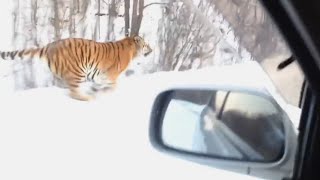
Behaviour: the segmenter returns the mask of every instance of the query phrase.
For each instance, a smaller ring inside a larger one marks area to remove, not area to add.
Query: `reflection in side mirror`
[[[231,91],[209,90],[172,90],[168,95],[165,102],[166,106],[161,108],[161,114],[159,136],[161,142],[167,147],[177,151],[222,159],[239,160],[253,162],[274,162],[280,159],[284,155],[285,141],[285,135],[283,121],[283,111],[278,105],[269,98],[260,95]]]

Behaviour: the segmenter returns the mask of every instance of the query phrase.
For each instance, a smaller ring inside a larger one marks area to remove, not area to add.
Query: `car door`
[[[319,37],[319,27],[314,18],[312,17],[319,16],[319,11],[316,9],[320,6],[318,1],[312,1],[304,2],[300,1],[288,2],[285,1],[269,2],[264,1],[262,2],[277,24],[283,35],[286,39],[289,45],[294,52],[297,60],[299,63],[306,77],[307,81],[304,89],[302,105],[303,109],[300,126],[299,145],[294,172],[294,179],[302,179],[319,178],[319,173],[313,168],[319,165],[319,143],[317,143],[319,135],[318,116],[318,101],[319,85],[317,76],[319,76],[319,45],[316,43]]]
[[[309,33],[312,32],[312,35],[318,35],[313,31],[317,28],[312,28],[310,15],[308,19],[302,19],[308,17],[309,13],[303,12],[295,12],[295,7],[300,3],[304,5],[305,10],[311,7],[300,2],[298,3],[290,3],[282,1],[278,2],[263,2],[264,6],[272,16],[274,20],[280,28],[280,31],[289,45],[303,72],[306,77],[307,83],[301,83],[301,88],[294,89],[302,96],[299,96],[299,101],[300,107],[303,107],[299,129],[299,149],[296,155],[292,153],[292,157],[296,158],[296,162],[303,162],[308,158],[308,167],[295,163],[295,169],[289,170],[295,175],[287,176],[293,178],[312,177],[306,173],[311,170],[310,166],[311,161],[307,156],[313,156],[304,154],[319,146],[311,147],[313,140],[309,133],[313,132],[317,133],[317,126],[311,128],[307,122],[312,122],[316,121],[314,111],[317,106],[316,94],[314,93],[319,85],[315,81],[315,74],[318,74],[318,69],[316,58],[318,54],[317,48],[314,43],[312,37]],[[307,21],[309,26],[305,27],[303,26],[305,25],[303,20]],[[292,79],[288,78],[288,81],[295,81],[298,79]],[[191,158],[185,152],[185,156]],[[300,15],[304,15],[300,20]],[[156,144],[157,148],[162,148],[157,145]],[[309,72],[305,72],[308,68]],[[153,141],[157,141],[156,139],[152,139]],[[304,60],[308,57],[309,60]],[[210,160],[210,157],[206,158]]]

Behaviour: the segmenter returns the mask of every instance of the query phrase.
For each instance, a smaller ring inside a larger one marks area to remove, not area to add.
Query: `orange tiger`
[[[114,89],[116,85],[117,79],[122,72],[126,70],[129,64],[132,60],[140,55],[146,56],[152,52],[152,50],[142,37],[135,35],[133,36],[124,38],[120,40],[112,42],[105,42],[105,43],[79,38],[71,38],[59,40],[48,44],[41,48],[31,49],[27,49],[19,51],[4,52],[0,52],[1,57],[4,59],[11,59],[13,60],[18,57],[21,59],[37,57],[47,62],[49,68],[53,75],[64,82],[70,90],[70,96],[75,99],[86,101],[93,99],[96,96],[85,93],[80,90],[80,85],[85,82],[93,82],[94,85],[98,87],[105,87]]]

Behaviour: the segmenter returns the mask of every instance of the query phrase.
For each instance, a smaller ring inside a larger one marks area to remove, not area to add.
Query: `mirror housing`
[[[267,91],[250,87],[228,85],[224,86],[220,85],[215,87],[211,85],[206,86],[202,84],[193,84],[188,87],[187,85],[176,87],[168,88],[159,93],[154,102],[151,113],[149,133],[151,142],[154,148],[164,153],[180,158],[216,168],[222,169],[269,179],[281,179],[285,177],[290,177],[292,172],[297,143],[297,136],[294,130],[292,123],[286,113],[272,96]],[[283,152],[280,154],[281,156],[265,161],[242,159],[232,158],[228,158],[221,156],[213,156],[209,154],[194,152],[189,150],[178,148],[164,142],[162,132],[163,121],[169,103],[172,99],[172,94],[180,91],[193,91],[201,93],[201,92],[216,91],[234,92],[247,94],[262,98],[274,105],[281,113],[281,122],[283,126],[284,144]]]

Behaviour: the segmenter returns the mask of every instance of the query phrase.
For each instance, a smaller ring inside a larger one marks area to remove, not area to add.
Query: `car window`
[[[0,65],[0,93],[4,96],[33,89],[37,89],[45,91],[52,88],[53,92],[62,93],[53,88],[67,89],[67,85],[61,80],[59,72],[65,72],[66,67],[73,66],[68,62],[64,62],[63,65],[49,64],[36,58],[27,58],[31,61],[5,60],[4,56],[13,57],[20,56],[20,50],[26,53],[29,48],[37,49],[66,38],[82,38],[102,42],[110,42],[137,35],[141,36],[146,44],[153,50],[131,61],[129,66],[124,69],[121,63],[110,65],[102,72],[109,72],[108,76],[98,80],[110,85],[115,83],[110,83],[109,78],[121,71],[119,77],[119,83],[123,82],[123,87],[127,87],[126,93],[105,100],[110,102],[108,111],[117,112],[121,108],[116,99],[121,97],[123,105],[134,96],[140,96],[136,106],[145,108],[147,103],[143,100],[148,92],[171,83],[189,83],[193,77],[192,73],[181,78],[179,72],[197,72],[201,70],[209,70],[213,67],[222,67],[251,62],[257,62],[263,69],[271,80],[277,92],[287,105],[285,110],[297,128],[299,121],[300,109],[299,105],[304,75],[295,61],[279,71],[278,65],[290,57],[292,53],[269,15],[258,0],[175,0],[171,1],[161,0],[97,0],[93,1],[81,0],[54,0],[50,1],[34,0],[13,0],[8,2],[0,2],[1,18],[3,23],[0,47],[1,54]],[[112,52],[112,56],[133,56],[128,47],[118,46],[118,52],[111,45],[98,50],[107,54],[105,60]],[[67,47],[62,47],[60,61],[66,61],[72,53],[84,53]],[[231,93],[226,109],[231,111],[234,105],[242,101]],[[87,80],[90,84],[101,71],[95,70],[78,81]],[[55,98],[55,96],[46,96],[42,93],[30,93],[36,98]],[[263,105],[245,113],[254,114],[266,109]],[[187,98],[197,101],[208,101],[195,95]],[[213,77],[203,75],[201,79],[209,82]],[[91,94],[103,87],[99,86],[89,89]],[[217,101],[222,101],[226,94],[217,95]],[[246,101],[243,108],[250,105],[255,102]],[[274,109],[267,109],[269,115],[273,115]],[[248,70],[247,73],[253,77],[257,74]],[[154,76],[158,76],[158,82],[150,80]],[[50,67],[54,66],[54,70],[57,74],[53,75]],[[100,57],[98,52],[95,56],[91,54],[94,59]],[[234,122],[229,122],[226,126],[234,126]],[[88,67],[92,68],[94,63],[88,63]],[[130,109],[123,109],[124,113],[130,111]],[[47,51],[53,52],[56,46]],[[282,152],[282,146],[276,152]],[[136,81],[143,81],[138,86]],[[249,142],[251,137],[245,137]],[[233,76],[232,72],[227,76]],[[221,108],[217,103],[217,109]],[[112,117],[115,121],[118,117]],[[261,147],[256,148],[262,151]]]
[[[195,1],[188,0],[167,2],[139,1],[135,2],[127,1],[94,2],[80,1],[54,1],[50,3],[34,0],[21,2],[13,0],[4,11],[3,20],[13,25],[5,28],[7,33],[3,36],[6,42],[2,44],[2,50],[18,49],[41,46],[58,39],[70,37],[82,37],[102,41],[110,41],[123,38],[126,33],[141,33],[154,49],[153,53],[141,61],[145,61],[139,66],[134,64],[127,70],[126,75],[141,74],[147,74],[162,71],[182,71],[207,67],[239,63],[253,60],[259,62],[269,75],[283,97],[291,104],[297,106],[299,102],[300,91],[302,84],[303,76],[296,62],[279,72],[276,67],[279,63],[290,56],[291,52],[269,16],[257,0],[229,0],[223,1],[217,0]],[[11,90],[20,90],[46,86],[51,86],[56,83],[46,72],[37,67],[37,62],[21,64],[15,62],[13,67],[1,62],[3,82],[7,84],[6,89]],[[125,2],[129,3],[131,8],[127,18],[126,15]],[[296,80],[290,82],[289,77]],[[26,12],[29,16],[23,16]],[[135,7],[135,12],[131,11]],[[8,83],[14,81],[18,83]]]

